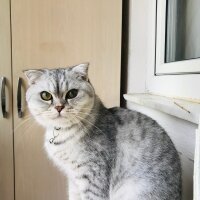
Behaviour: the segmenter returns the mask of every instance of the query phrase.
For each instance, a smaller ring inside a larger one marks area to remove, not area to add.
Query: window
[[[156,28],[157,33],[156,44],[156,60],[155,73],[156,75],[175,74],[191,74],[200,73],[200,11],[199,13],[200,1],[198,0],[157,0],[157,24]]]
[[[165,46],[166,42],[165,41],[166,33],[165,35],[166,27],[166,11],[167,1],[165,0],[153,0],[148,3],[148,16],[146,17],[148,21],[147,40],[147,46],[146,69],[147,71],[145,84],[146,88],[146,92],[170,97],[177,98],[185,99],[197,102],[200,102],[200,65],[199,58],[178,61],[166,62],[165,55],[165,49],[167,49]],[[196,0],[187,0],[189,2]],[[200,46],[199,44],[197,41],[197,46]],[[173,0],[167,0],[169,1],[175,1]]]

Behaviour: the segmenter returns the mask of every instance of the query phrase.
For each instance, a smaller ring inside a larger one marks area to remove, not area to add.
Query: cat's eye
[[[76,97],[78,93],[78,90],[76,89],[71,89],[73,90],[69,90],[66,95],[65,99],[72,99]]]
[[[41,98],[46,101],[48,101],[52,99],[52,95],[48,92],[44,91],[40,93]]]

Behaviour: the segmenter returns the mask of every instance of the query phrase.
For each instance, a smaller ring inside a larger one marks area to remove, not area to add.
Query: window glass
[[[166,25],[166,30],[165,53],[165,63],[171,62],[192,59],[200,57],[200,14],[199,10],[200,6],[200,0],[167,0]]]

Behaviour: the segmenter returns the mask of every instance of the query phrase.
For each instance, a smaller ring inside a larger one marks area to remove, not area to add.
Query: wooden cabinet
[[[14,180],[15,182],[15,200],[65,200],[67,195],[67,182],[64,176],[53,165],[47,158],[43,148],[43,143],[44,131],[33,119],[28,112],[25,101],[25,93],[26,83],[22,70],[34,68],[50,68],[65,67],[83,62],[90,62],[89,74],[90,79],[96,91],[107,107],[119,105],[120,97],[120,69],[121,47],[121,24],[122,0],[116,0],[41,0],[11,0],[11,6],[7,0],[0,0],[0,77],[6,77],[6,101],[9,114],[7,118],[3,118],[1,113],[0,120],[0,199],[5,200],[14,200]],[[21,92],[23,117],[19,119],[17,107],[17,100],[18,84],[19,76],[22,81]]]
[[[0,200],[14,200],[14,175],[13,152],[13,124],[12,103],[12,81],[11,58],[11,46],[10,23],[10,5],[8,0],[0,0],[0,106],[0,164]],[[5,108],[6,114],[5,112],[3,118],[4,105],[4,98],[5,100]],[[3,105],[3,109],[2,108]]]

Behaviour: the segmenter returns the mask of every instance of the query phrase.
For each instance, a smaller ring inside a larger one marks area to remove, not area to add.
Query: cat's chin
[[[74,125],[74,123],[73,123],[69,120],[64,117],[60,116],[59,116],[53,120],[50,120],[52,121],[48,124],[55,126],[53,127],[68,128]]]
[[[44,127],[46,128],[53,127],[65,128],[69,128],[75,124],[77,123],[70,121],[72,120],[67,119],[64,117],[59,115],[59,116],[56,117],[51,119],[47,119],[38,117],[36,117],[36,119],[39,123],[40,124]]]

